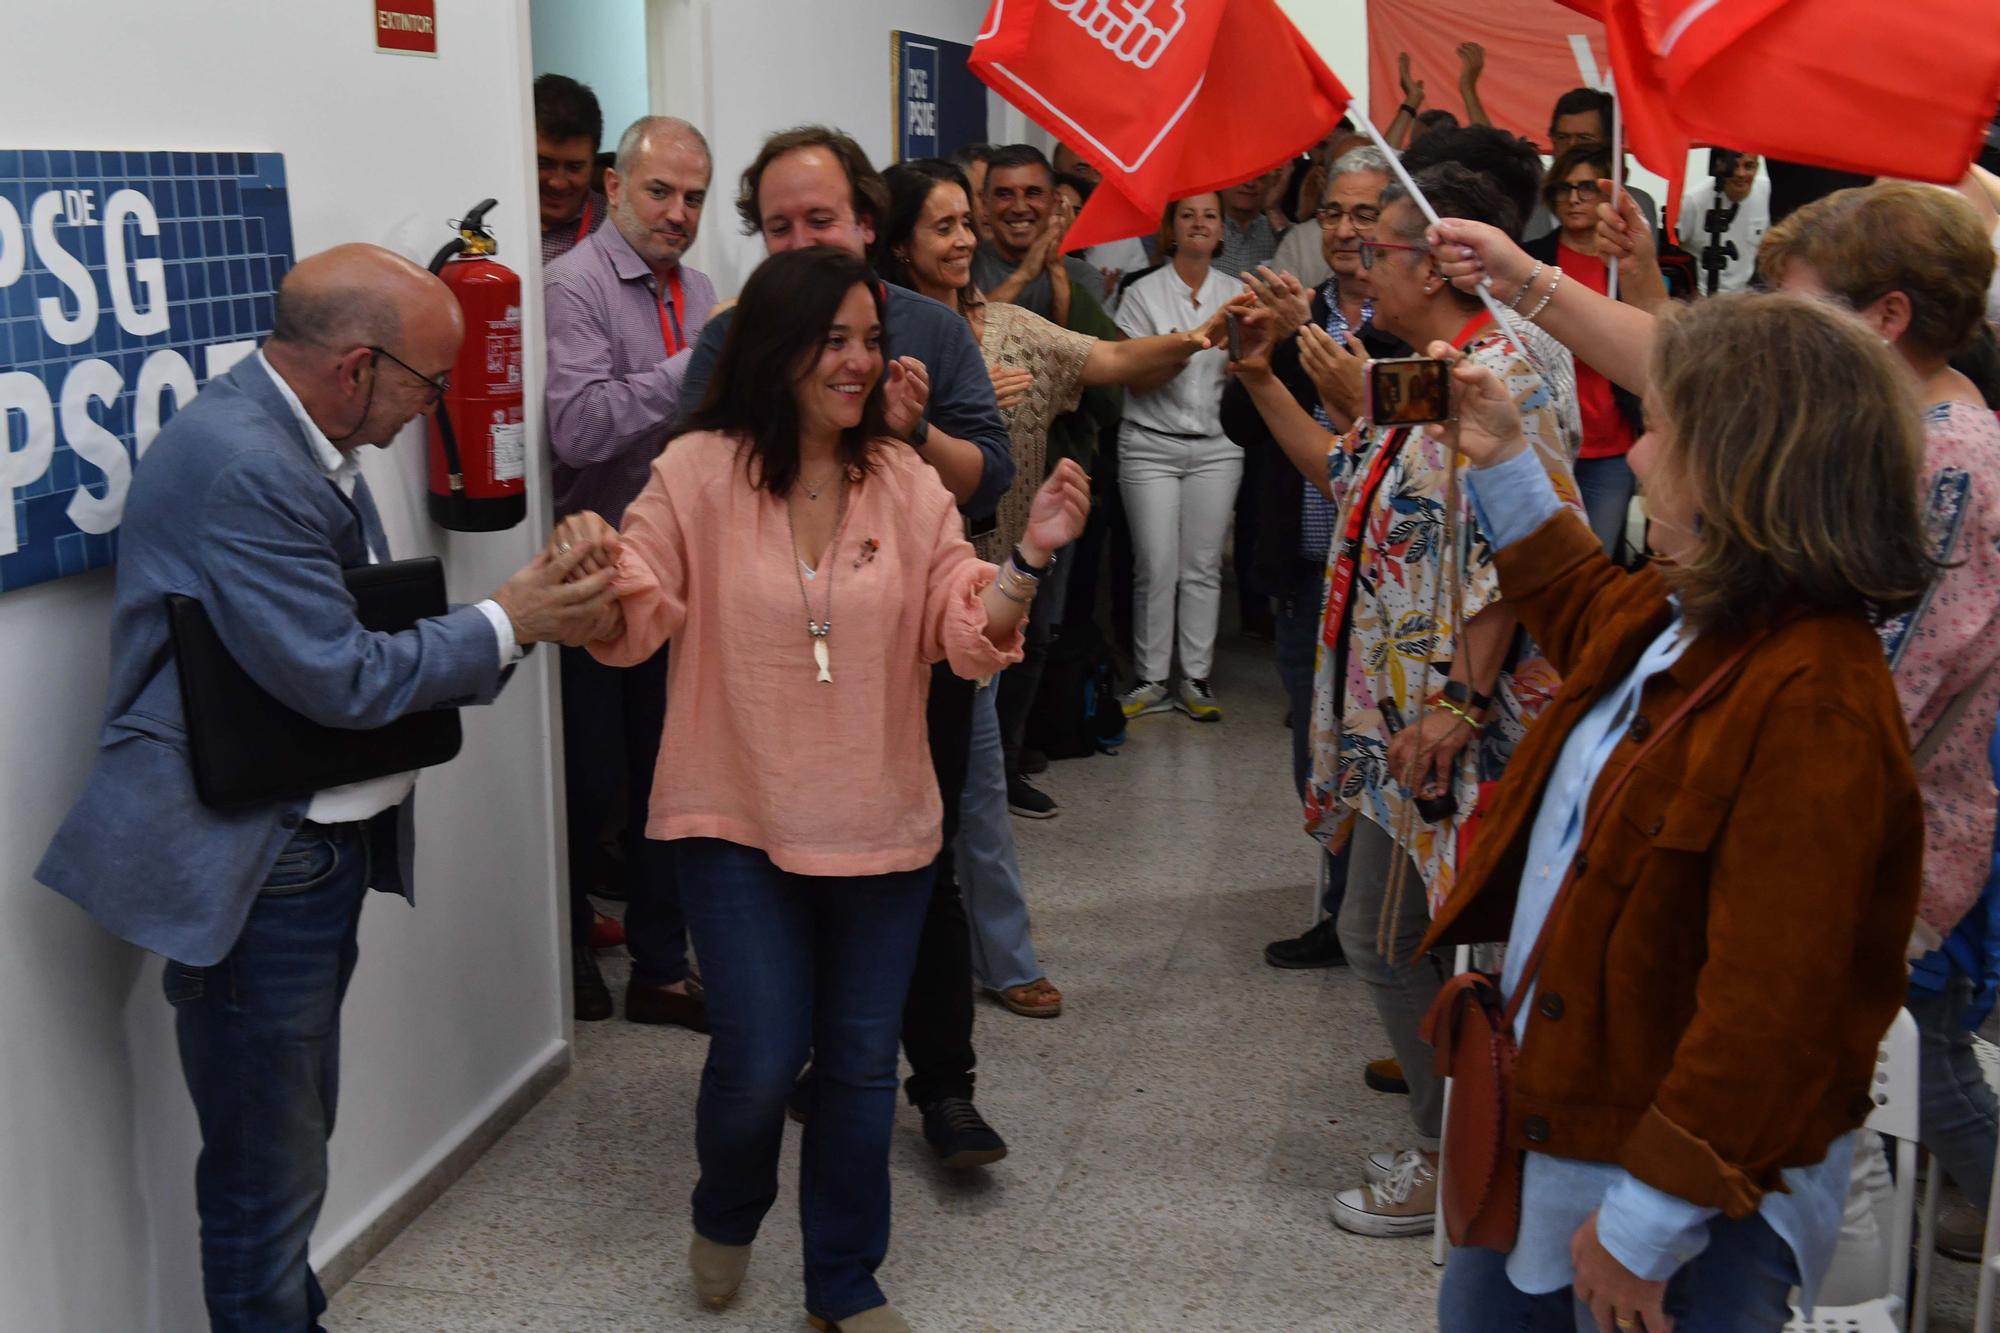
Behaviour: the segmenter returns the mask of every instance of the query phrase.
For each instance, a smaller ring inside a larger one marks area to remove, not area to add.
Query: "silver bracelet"
[[[1023,571],[1010,554],[1007,560],[999,566],[994,585],[1001,595],[1019,604],[1026,604],[1033,599],[1039,588],[1039,580]]]
[[[1563,270],[1557,266],[1553,271],[1554,278],[1548,291],[1534,310],[1527,313],[1526,318],[1531,322],[1536,321],[1552,302],[1564,276]]]
[[[1525,297],[1535,281],[1544,270],[1546,264],[1542,261],[1537,261],[1528,277],[1517,291],[1516,295],[1508,304],[1508,308],[1518,312]]]

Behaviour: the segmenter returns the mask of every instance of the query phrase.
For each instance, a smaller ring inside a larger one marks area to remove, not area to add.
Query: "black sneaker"
[[[594,950],[586,943],[572,949],[574,1020],[580,1022],[593,1022],[611,1019],[614,1011],[613,1000],[599,967]]]
[[[924,1136],[944,1166],[950,1169],[969,1169],[997,1163],[1009,1154],[1005,1142],[985,1120],[971,1101],[961,1097],[945,1097],[922,1107]]]
[[[1264,950],[1265,961],[1271,966],[1286,969],[1312,969],[1345,966],[1347,961],[1337,936],[1336,918],[1327,917],[1299,937],[1272,942]]]
[[[786,1106],[789,1119],[802,1126],[807,1123],[811,1110],[814,1086],[812,1069],[809,1065],[800,1075],[787,1098]]]
[[[1059,812],[1057,804],[1052,798],[1029,783],[1022,776],[1014,775],[1007,779],[1007,796],[1009,809],[1012,814],[1031,819],[1047,819],[1055,817]]]

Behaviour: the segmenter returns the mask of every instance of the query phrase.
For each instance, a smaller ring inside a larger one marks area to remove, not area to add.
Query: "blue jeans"
[[[1291,736],[1294,783],[1303,805],[1310,776],[1310,740],[1312,726],[1316,657],[1325,603],[1324,570],[1305,567],[1303,560],[1292,585],[1279,600],[1275,629],[1277,665],[1292,717]],[[1347,857],[1345,852],[1326,855],[1327,876],[1321,907],[1328,917],[1337,918],[1345,894]]]
[[[180,1057],[203,1137],[196,1178],[206,1304],[213,1333],[307,1333],[327,1306],[308,1261],[308,1244],[327,1185],[327,1142],[333,1132],[338,1088],[340,1007],[357,959],[357,926],[369,876],[367,838],[361,825],[303,826],[280,853],[230,955],[211,967],[166,963],[162,988],[174,1008]]]
[[[1989,1198],[2000,1117],[2000,1102],[1984,1078],[1972,1044],[1972,1033],[1961,1017],[1972,999],[1972,983],[1961,975],[1954,975],[1942,993],[1911,988],[1906,1003],[1920,1031],[1919,1102],[1921,1142],[1938,1158],[1953,1181],[1978,1208]]]
[[[1608,554],[1617,559],[1619,543],[1624,533],[1630,503],[1635,493],[1635,478],[1625,455],[1575,460],[1574,473],[1591,528]]]
[[[1677,1333],[1779,1333],[1790,1318],[1789,1294],[1797,1279],[1797,1266],[1789,1246],[1759,1215],[1733,1221],[1719,1217],[1711,1221],[1709,1246],[1670,1280],[1663,1305]],[[1506,1256],[1491,1250],[1468,1248],[1451,1251],[1439,1296],[1440,1333],[1597,1333],[1595,1319],[1569,1288],[1540,1295],[1523,1294],[1510,1283],[1505,1271]]]
[[[890,1229],[889,1147],[897,1094],[897,1052],[906,996],[934,880],[934,868],[855,878],[808,877],[781,871],[761,851],[717,839],[688,839],[675,842],[687,919],[703,968],[712,1033],[697,1103],[696,1149],[701,1174],[692,1198],[693,1225],[698,1234],[723,1245],[749,1244],[776,1198],[786,1099],[810,1055],[814,1067],[813,1106],[804,1132],[799,1189],[807,1311],[834,1323],[885,1302],[873,1275],[886,1253]]]
[[[976,692],[973,705],[969,762],[960,807],[960,824],[953,851],[958,881],[970,919],[972,970],[982,988],[1000,990],[1029,983],[1044,977],[1030,938],[1030,921],[1007,801],[1006,778],[996,684]]]

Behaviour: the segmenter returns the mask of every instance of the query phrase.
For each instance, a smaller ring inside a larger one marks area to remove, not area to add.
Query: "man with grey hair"
[[[589,509],[615,525],[645,483],[652,463],[679,426],[683,384],[694,347],[717,300],[711,279],[681,262],[697,236],[712,172],[709,146],[694,125],[673,117],[646,116],[623,133],[606,182],[611,224],[594,232],[545,270],[548,419],[556,518]],[[633,964],[626,995],[627,1020],[707,1030],[705,1004],[692,972],[670,850],[643,834],[665,717],[667,648],[646,663],[625,669],[604,666],[580,648],[563,651],[562,676],[575,1018],[584,1022],[610,1018],[614,1007],[592,949],[594,853],[621,785],[626,792],[624,931]]]
[[[167,959],[161,978],[203,1144],[195,1172],[205,1304],[215,1333],[313,1329],[327,1302],[309,1266],[309,1239],[325,1196],[339,1085],[340,1007],[358,961],[357,926],[371,888],[409,894],[414,861],[414,770],[326,786],[303,766],[248,804],[211,808],[198,792],[180,673],[201,671],[203,658],[178,653],[169,625],[169,597],[196,598],[235,665],[270,697],[324,727],[365,731],[426,710],[492,702],[525,647],[538,641],[587,642],[619,624],[607,570],[585,573],[593,546],[537,556],[486,600],[424,619],[398,634],[364,628],[343,572],[391,559],[387,535],[359,461],[365,445],[389,446],[409,423],[436,410],[462,342],[464,320],[447,286],[416,263],[373,245],[343,245],[300,261],[279,286],[271,339],[181,408],[136,466],[123,519],[110,633],[108,706],[90,776],[35,873],[111,933]]]
[[[1292,712],[1293,776],[1302,798],[1310,775],[1309,746],[1315,654],[1324,606],[1324,570],[1333,538],[1336,508],[1286,461],[1273,438],[1277,423],[1266,419],[1239,382],[1232,382],[1224,397],[1224,430],[1246,449],[1246,489],[1256,486],[1256,501],[1265,507],[1252,564],[1263,586],[1279,589],[1275,634],[1278,668]],[[1282,339],[1272,352],[1272,369],[1293,392],[1285,412],[1298,423],[1310,415],[1322,430],[1337,434],[1353,424],[1348,412],[1332,415],[1300,361],[1300,329],[1307,321],[1326,332],[1336,354],[1357,365],[1366,356],[1408,355],[1409,348],[1373,328],[1373,307],[1359,256],[1361,240],[1372,236],[1379,214],[1379,200],[1392,175],[1389,161],[1377,148],[1352,148],[1335,160],[1313,222],[1328,275],[1313,296],[1295,277],[1264,267],[1244,280],[1273,313]],[[1334,928],[1345,885],[1343,861],[1329,857],[1323,867],[1325,918],[1299,937],[1273,942],[1264,950],[1267,963],[1281,968],[1323,968],[1345,962]]]

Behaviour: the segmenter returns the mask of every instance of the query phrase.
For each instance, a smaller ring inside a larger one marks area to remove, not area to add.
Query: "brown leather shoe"
[[[1399,1062],[1392,1057],[1369,1061],[1364,1072],[1364,1081],[1367,1087],[1376,1092],[1394,1095],[1408,1095],[1409,1085]]]
[[[706,1035],[710,1031],[707,1013],[705,992],[699,981],[689,977],[685,994],[665,987],[632,982],[627,985],[625,1016],[628,1021],[652,1025],[678,1025]]]

